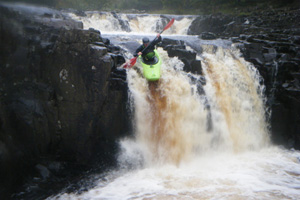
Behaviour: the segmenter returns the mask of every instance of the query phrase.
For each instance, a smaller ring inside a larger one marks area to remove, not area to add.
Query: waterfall
[[[161,79],[157,82],[148,82],[142,75],[142,67],[139,62],[132,68],[127,70],[127,79],[129,90],[129,102],[133,116],[134,137],[121,139],[118,159],[119,167],[94,184],[96,186],[80,194],[74,193],[63,193],[47,199],[108,199],[112,200],[129,199],[274,199],[300,199],[300,151],[282,149],[271,144],[267,126],[264,89],[263,82],[256,68],[250,63],[245,61],[234,45],[230,45],[217,41],[206,42],[183,35],[179,37],[192,45],[194,49],[203,49],[202,53],[197,55],[202,64],[203,74],[197,75],[183,71],[184,64],[176,57],[170,58],[166,52],[159,47],[158,51],[163,61],[161,68]],[[125,29],[120,26],[120,19],[125,21],[127,31],[131,34],[135,32],[142,35],[145,30],[153,33],[164,23],[161,16],[117,14],[107,14],[91,13],[79,19],[84,22],[85,29],[91,27],[108,32],[113,31],[113,35],[123,33]],[[179,24],[175,21],[173,29],[169,34],[185,34],[174,30],[182,30],[180,22],[186,23],[185,27],[189,26],[191,19],[182,17]],[[147,21],[152,25],[147,27],[141,27]],[[136,41],[136,36],[132,36],[132,41]],[[108,24],[110,16],[114,19]],[[108,28],[100,29],[103,25]],[[98,18],[103,17],[103,21]]]
[[[265,116],[264,99],[263,92],[264,88],[260,83],[260,76],[255,68],[240,57],[238,50],[234,50],[219,48],[214,52],[207,51],[203,55],[204,70],[207,84],[204,87],[206,96],[194,92],[200,83],[192,84],[191,75],[182,71],[183,63],[176,58],[168,58],[167,54],[161,50],[160,53],[165,62],[162,66],[162,78],[157,82],[148,82],[141,76],[137,73],[141,70],[141,66],[136,67],[137,70],[130,70],[128,73],[128,81],[133,108],[135,113],[136,139],[138,143],[142,143],[145,148],[144,150],[145,160],[149,163],[171,162],[176,164],[208,151],[226,150],[232,152],[239,152],[247,150],[255,150],[265,147],[269,144],[269,138]],[[212,130],[207,129],[209,111],[212,118]],[[206,102],[210,103],[210,110],[207,110]]]
[[[183,16],[185,17],[170,15],[158,15],[136,14],[128,14],[109,12],[85,12],[86,16],[79,16],[72,13],[68,13],[71,17],[77,20],[82,21],[85,29],[94,28],[99,30],[103,33],[116,34],[124,34],[129,33],[130,35],[137,34],[151,34],[156,33],[161,31],[164,26],[168,23],[170,19],[175,18],[177,23],[163,33],[166,35],[182,35],[187,34],[188,29],[193,20],[197,17],[195,16]]]
[[[245,61],[239,54],[240,54],[238,50],[233,48],[231,50],[219,48],[213,53],[204,53],[205,60],[204,61],[204,70],[207,80],[207,95],[211,103],[212,114],[214,123],[218,121],[226,126],[220,126],[219,129],[227,131],[229,137],[224,139],[228,143],[232,143],[234,151],[238,151],[254,149],[258,149],[269,144],[269,138],[266,121],[265,112],[265,104],[266,100],[264,96],[264,86],[260,84],[262,79],[257,70],[253,65]],[[224,132],[222,135],[226,135]]]
[[[192,94],[192,87],[186,74],[182,73],[183,64],[177,58],[169,59],[165,52],[160,51],[162,59],[166,60],[162,66],[162,73],[165,75],[157,82],[148,82],[142,77],[137,75],[135,70],[130,70],[128,79],[131,94],[134,102],[136,131],[137,141],[143,143],[148,152],[147,157],[149,162],[163,162],[167,160],[172,162],[179,163],[181,159],[189,155],[194,147],[196,147],[195,141],[195,137],[206,137],[205,135],[197,134],[205,131],[206,127],[205,123],[206,117],[206,111],[203,104],[201,103],[200,98],[196,93]]]

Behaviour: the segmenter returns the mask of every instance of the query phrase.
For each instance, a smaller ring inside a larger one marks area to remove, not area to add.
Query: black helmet
[[[143,41],[144,44],[149,43],[149,38],[145,37],[144,37],[142,41]]]

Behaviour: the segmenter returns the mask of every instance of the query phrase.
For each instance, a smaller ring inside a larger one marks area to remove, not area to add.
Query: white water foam
[[[289,151],[274,147],[271,147],[256,151],[245,152],[237,155],[225,153],[209,154],[197,158],[190,162],[186,162],[179,166],[172,165],[154,166],[128,172],[113,180],[104,186],[100,184],[96,187],[81,195],[71,194],[63,194],[55,199],[89,199],[114,200],[137,199],[158,199],[162,200],[177,199],[191,200],[195,199],[199,200],[206,199],[249,199],[254,200],[299,199],[300,195],[300,172],[299,161],[300,153],[295,151]]]
[[[204,73],[207,80],[206,93],[211,106],[213,122],[218,125],[214,127],[217,134],[221,137],[227,145],[231,145],[235,151],[240,151],[252,149],[258,149],[269,144],[269,135],[267,129],[264,104],[265,100],[263,94],[264,90],[264,86],[260,84],[261,78],[258,72],[254,66],[246,61],[239,55],[239,51],[235,49],[230,50],[221,48],[216,49],[209,46],[208,47],[203,55],[204,59],[203,66]]]
[[[175,161],[178,165],[183,159],[214,150],[237,152],[259,149],[269,145],[269,138],[265,116],[263,94],[263,87],[259,83],[260,76],[253,66],[246,62],[238,55],[238,51],[227,50],[221,48],[214,53],[203,53],[203,67],[207,82],[204,88],[206,95],[202,96],[194,92],[199,85],[193,85],[189,77],[194,75],[182,72],[183,64],[176,58],[168,58],[165,52],[160,52],[165,62],[162,66],[162,77],[157,84],[149,83],[137,72],[143,70],[139,67],[129,72],[128,82],[134,103],[135,114],[136,134],[138,142],[143,143],[143,146],[148,147],[147,156],[149,162],[153,162]],[[208,113],[210,111],[214,128],[208,132]],[[210,105],[210,110],[205,109],[208,101]],[[148,154],[152,151],[152,155]]]
[[[163,17],[159,15],[132,14],[113,13],[107,12],[86,12],[86,16],[79,16],[72,13],[68,13],[70,17],[83,23],[83,28],[86,29],[93,28],[99,30],[104,34],[120,34],[125,35],[148,34],[155,34],[161,31],[164,26],[168,23],[172,16],[167,17]],[[184,17],[177,19],[173,26],[164,32],[165,35],[186,35],[189,27],[192,22],[195,18],[195,16],[191,16],[189,17]]]

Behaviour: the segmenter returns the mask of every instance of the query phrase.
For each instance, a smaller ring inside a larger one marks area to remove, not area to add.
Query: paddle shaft
[[[160,35],[166,30],[170,27],[171,27],[171,26],[174,22],[175,19],[173,17],[171,20],[164,28],[159,34]],[[154,41],[159,37],[157,35],[150,43],[149,45],[142,50],[142,54],[149,46],[151,46]]]

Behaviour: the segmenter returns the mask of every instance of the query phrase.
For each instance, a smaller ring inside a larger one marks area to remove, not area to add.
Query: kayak
[[[161,74],[161,60],[159,55],[156,49],[153,51],[155,52],[155,56],[153,60],[154,61],[143,61],[145,60],[141,57],[143,56],[139,56],[139,59],[142,65],[143,69],[143,74],[145,78],[149,81],[156,81],[160,78]]]

